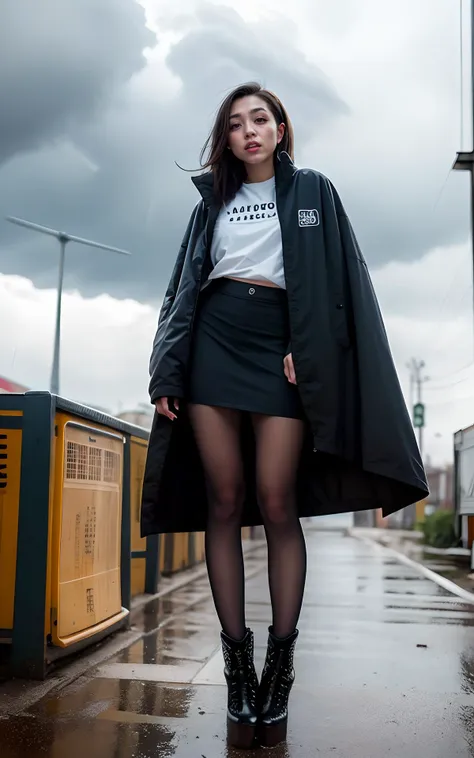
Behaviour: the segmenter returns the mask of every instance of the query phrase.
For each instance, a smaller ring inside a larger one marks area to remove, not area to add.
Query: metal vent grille
[[[111,451],[74,442],[68,440],[66,450],[66,480],[105,482],[108,483],[118,483],[120,475],[120,455]]]
[[[116,453],[104,449],[104,481],[111,483],[119,481],[120,467],[120,456]]]
[[[87,446],[76,443],[72,443],[77,445],[77,473],[76,478],[82,480],[87,480],[88,476],[88,451]]]
[[[66,479],[73,479],[77,478],[77,445],[71,442],[67,442],[66,457]]]
[[[101,474],[102,472],[102,449],[98,448],[89,448],[89,480],[100,481],[102,478]]]

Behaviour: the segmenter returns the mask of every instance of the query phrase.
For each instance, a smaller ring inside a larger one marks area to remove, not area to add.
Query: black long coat
[[[307,419],[307,432],[298,475],[297,498],[300,517],[381,508],[386,516],[425,497],[428,491],[422,462],[393,362],[380,310],[367,267],[350,223],[335,189],[328,179],[314,170],[296,169],[287,153],[282,153],[276,167],[277,206],[281,227],[293,358],[298,388]],[[193,329],[202,284],[207,280],[211,267],[209,251],[218,210],[213,200],[212,177],[207,174],[193,179],[202,196],[191,216],[162,306],[150,364],[150,394],[152,402],[163,396],[183,398],[178,419],[173,422],[155,413],[149,443],[142,496],[141,529],[143,537],[155,533],[205,530],[207,500],[202,468],[186,410],[186,386]],[[246,498],[242,525],[262,524],[256,497],[254,466],[254,442],[250,423],[243,422],[242,443],[246,481]]]

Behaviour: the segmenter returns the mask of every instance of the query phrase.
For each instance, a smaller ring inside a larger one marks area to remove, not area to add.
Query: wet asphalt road
[[[297,680],[292,694],[288,744],[264,752],[270,758],[307,758],[320,755],[335,758],[466,758],[474,755],[474,606],[467,605],[409,567],[401,564],[382,548],[337,533],[308,531],[309,577],[295,662]],[[205,578],[149,606],[139,617],[146,636],[112,659],[56,694],[51,694],[14,716],[0,715],[0,758],[166,758],[233,758],[244,753],[225,747],[225,690],[218,641],[219,631]],[[258,668],[262,665],[270,610],[265,567],[265,551],[248,558],[248,621],[256,633]],[[245,755],[263,755],[258,749]]]

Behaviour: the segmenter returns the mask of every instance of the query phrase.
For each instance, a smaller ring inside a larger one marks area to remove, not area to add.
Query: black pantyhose
[[[253,420],[256,438],[257,454],[257,493],[268,544],[268,573],[273,615],[273,632],[277,637],[285,638],[295,630],[300,615],[306,576],[306,546],[296,506],[295,489],[298,465],[302,446],[304,430],[303,422],[295,419],[265,416],[255,416]]]
[[[201,405],[190,405],[189,412],[206,477],[209,507],[205,544],[207,568],[215,606],[223,631],[230,637],[240,640],[245,636],[244,571],[241,535],[241,519],[244,496],[243,485],[243,475],[240,448],[240,412],[232,410]]]
[[[199,405],[190,405],[189,412],[207,481],[209,510],[206,534],[206,560],[211,588],[216,609],[223,631],[233,639],[242,639],[245,633],[244,569],[241,536],[242,509],[245,496],[240,444],[241,413],[235,410]],[[256,440],[258,498],[268,544],[268,572],[273,614],[273,633],[279,637],[286,637],[294,631],[300,614],[306,574],[306,552],[304,538],[297,512],[294,491],[298,464],[303,438],[303,422],[293,419],[256,415],[252,417]]]

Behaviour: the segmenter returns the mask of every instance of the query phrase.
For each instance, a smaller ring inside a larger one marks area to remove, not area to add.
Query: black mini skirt
[[[189,401],[196,404],[231,408],[252,413],[294,418],[304,418],[303,411],[297,387],[289,383],[284,373],[284,358],[288,351],[290,333],[286,292],[279,288],[254,285],[225,278],[211,282],[201,294],[193,334],[188,393]]]

